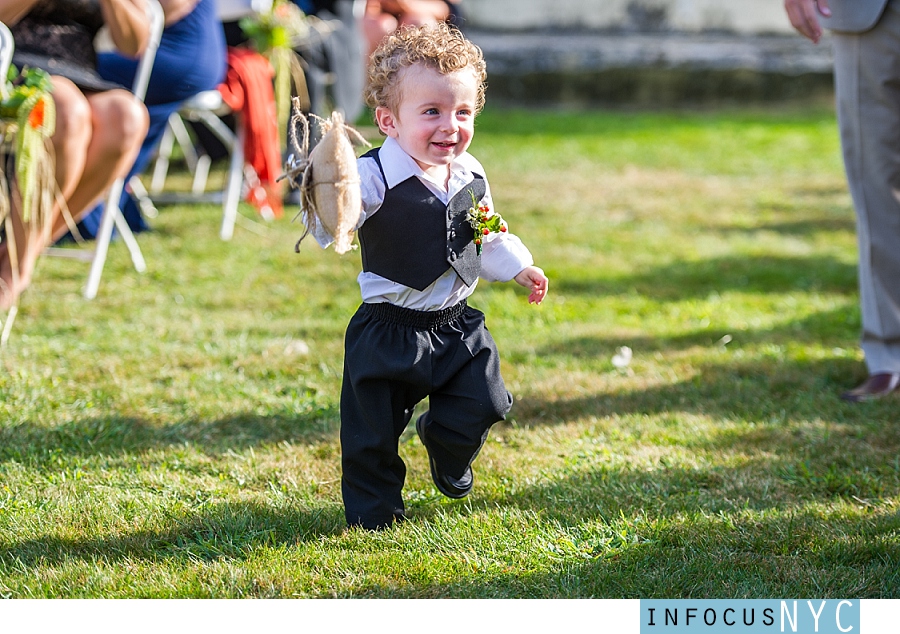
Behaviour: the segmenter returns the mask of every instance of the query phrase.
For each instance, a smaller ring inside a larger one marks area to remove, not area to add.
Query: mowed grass
[[[834,115],[828,108],[661,113],[487,111],[480,117],[472,150],[487,168],[497,207],[551,278],[551,294],[541,307],[528,306],[524,290],[513,284],[481,284],[471,303],[486,311],[516,403],[509,420],[496,426],[475,465],[476,488],[466,501],[444,499],[431,484],[425,451],[410,429],[398,447],[409,468],[405,496],[410,521],[384,532],[345,531],[340,494],[339,401],[344,327],[358,304],[358,255],[321,251],[310,238],[294,253],[302,227],[286,218],[249,230],[242,223],[229,243],[218,240],[220,210],[214,205],[163,207],[151,233],[139,236],[150,270],[136,275],[122,243],[114,244],[97,300],[80,297],[88,267],[69,260],[44,258],[22,302],[0,377],[0,596],[20,597],[900,597],[900,399],[853,406],[837,396],[866,375],[860,352],[854,220],[841,166]],[[634,350],[629,367],[616,367],[611,359],[622,345]]]

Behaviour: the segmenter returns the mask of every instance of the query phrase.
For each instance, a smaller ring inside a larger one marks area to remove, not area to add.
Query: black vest
[[[474,180],[454,196],[446,207],[415,175],[387,190],[380,209],[365,221],[358,232],[363,270],[418,290],[425,289],[452,267],[465,284],[471,286],[480,275],[481,265],[474,241],[474,230],[466,219],[468,210],[480,201],[486,193],[485,179],[476,173]],[[377,148],[363,155],[374,159],[384,175]]]

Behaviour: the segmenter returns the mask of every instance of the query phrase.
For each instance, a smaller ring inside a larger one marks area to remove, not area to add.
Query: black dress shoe
[[[841,398],[846,401],[855,402],[859,402],[873,400],[883,397],[895,391],[900,385],[900,373],[894,372],[887,373],[878,373],[870,375],[862,384],[855,388],[842,394]]]
[[[459,499],[466,497],[473,487],[473,475],[470,465],[465,471],[461,478],[455,478],[439,471],[429,449],[424,436],[424,413],[416,421],[416,428],[417,434],[428,452],[431,475],[434,483],[438,490],[444,495],[450,498]]]

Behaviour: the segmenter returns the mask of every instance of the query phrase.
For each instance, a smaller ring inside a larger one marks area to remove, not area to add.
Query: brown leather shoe
[[[891,393],[897,389],[900,384],[900,373],[892,372],[887,373],[878,373],[870,375],[862,384],[855,388],[842,394],[841,398],[846,401],[855,402],[859,402],[878,399]]]

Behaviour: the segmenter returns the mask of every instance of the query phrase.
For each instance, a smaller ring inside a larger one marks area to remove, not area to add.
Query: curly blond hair
[[[468,68],[473,70],[478,83],[475,113],[480,112],[484,105],[486,84],[486,65],[481,49],[466,39],[459,30],[444,23],[419,27],[407,26],[392,34],[385,37],[369,60],[366,89],[364,94],[366,103],[370,108],[385,107],[395,112],[400,98],[397,83],[402,70],[420,62],[444,75]]]

